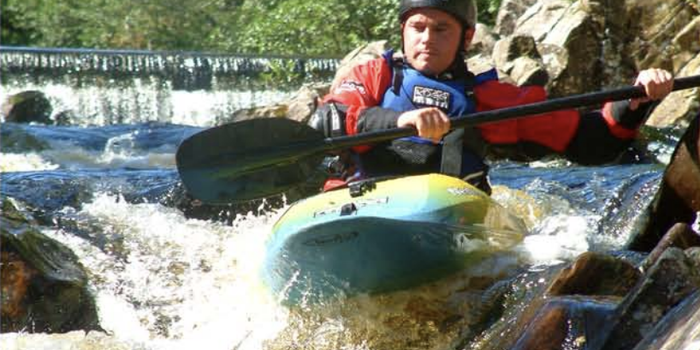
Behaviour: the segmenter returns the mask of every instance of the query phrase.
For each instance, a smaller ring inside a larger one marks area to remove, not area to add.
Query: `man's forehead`
[[[432,8],[416,8],[418,9],[413,9],[407,13],[406,22],[427,22],[448,23],[453,22],[459,24],[459,21],[450,14],[441,10],[436,9]]]

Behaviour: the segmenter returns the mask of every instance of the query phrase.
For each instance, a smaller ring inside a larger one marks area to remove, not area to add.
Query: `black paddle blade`
[[[243,121],[208,129],[193,135],[182,142],[177,150],[176,157],[177,166],[181,179],[187,190],[192,196],[207,203],[222,204],[245,201],[262,198],[281,193],[307,181],[317,172],[325,154],[314,147],[322,143],[324,138],[323,133],[304,124],[285,118],[263,118]]]

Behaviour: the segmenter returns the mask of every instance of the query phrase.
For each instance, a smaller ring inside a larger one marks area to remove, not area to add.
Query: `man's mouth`
[[[438,55],[438,53],[437,51],[429,50],[424,50],[426,51],[421,51],[420,50],[419,55],[424,56],[434,56]]]

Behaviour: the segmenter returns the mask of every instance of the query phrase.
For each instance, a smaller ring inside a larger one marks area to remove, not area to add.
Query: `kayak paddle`
[[[398,128],[332,138],[325,137],[322,132],[302,123],[286,118],[261,118],[227,124],[211,128],[190,136],[181,143],[176,154],[177,167],[183,183],[190,194],[203,202],[214,204],[225,204],[262,198],[281,193],[307,181],[318,169],[327,152],[417,135],[415,128]],[[642,86],[630,86],[598,92],[559,98],[514,107],[475,113],[451,119],[452,129],[476,126],[485,123],[501,121],[560,110],[601,104],[605,102],[644,97],[645,93]],[[700,86],[700,75],[675,79],[673,91]]]

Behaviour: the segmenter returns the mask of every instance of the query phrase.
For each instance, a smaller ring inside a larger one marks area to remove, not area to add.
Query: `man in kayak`
[[[665,70],[651,69],[640,72],[634,84],[644,86],[648,98],[606,103],[600,111],[580,113],[576,110],[565,110],[523,118],[483,124],[471,129],[456,130],[449,134],[451,118],[472,113],[537,102],[546,99],[546,92],[542,86],[519,87],[499,82],[495,69],[476,75],[469,71],[465,61],[465,53],[474,35],[476,22],[476,7],[473,0],[401,0],[399,10],[402,38],[402,55],[389,50],[381,57],[356,67],[333,87],[309,123],[330,137],[349,135],[400,127],[415,127],[419,136],[400,139],[378,145],[357,147],[334,167],[336,178],[326,181],[326,190],[356,179],[390,175],[404,175],[439,172],[457,176],[490,193],[487,177],[488,166],[483,161],[488,154],[519,160],[530,160],[555,153],[581,164],[599,164],[612,161],[628,147],[657,102],[672,91],[673,76]]]

